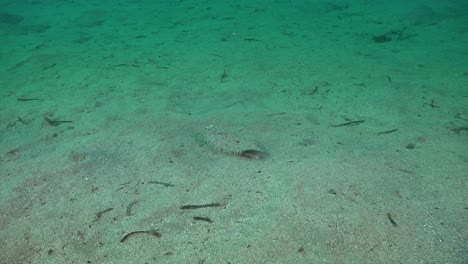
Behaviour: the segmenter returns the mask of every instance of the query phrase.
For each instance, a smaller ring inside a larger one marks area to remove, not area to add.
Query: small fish
[[[17,98],[17,101],[23,102],[30,101],[38,101],[42,99],[37,98]]]
[[[257,150],[251,149],[243,151],[240,155],[241,157],[250,160],[254,160],[265,159],[267,156],[268,155],[264,152]]]

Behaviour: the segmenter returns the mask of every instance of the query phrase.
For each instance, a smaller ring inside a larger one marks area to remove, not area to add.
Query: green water
[[[0,0],[0,263],[360,263],[468,263],[468,239],[468,3],[464,1],[413,1],[321,0],[234,1],[194,0],[63,1],[53,0],[20,1]]]

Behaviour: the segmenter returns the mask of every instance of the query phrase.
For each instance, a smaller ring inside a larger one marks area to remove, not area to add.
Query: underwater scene
[[[46,263],[51,264],[189,263],[200,264],[355,264],[468,264],[468,0],[411,0],[405,1],[331,0],[0,0],[0,264]]]

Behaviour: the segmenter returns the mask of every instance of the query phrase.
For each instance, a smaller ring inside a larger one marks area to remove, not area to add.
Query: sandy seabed
[[[403,1],[384,4],[367,1],[207,1],[42,1],[3,1],[0,16],[0,183],[0,263],[393,263],[437,263],[464,264],[468,258],[468,102],[468,5],[462,1]],[[241,157],[246,150],[254,150],[255,157]]]

